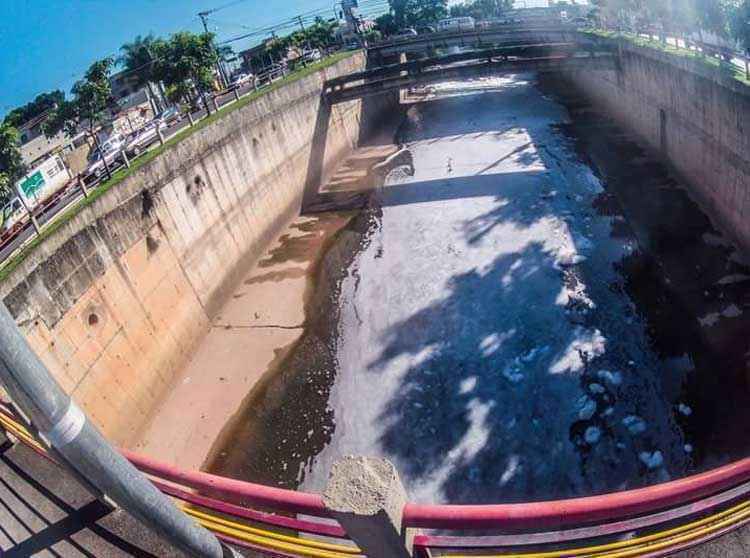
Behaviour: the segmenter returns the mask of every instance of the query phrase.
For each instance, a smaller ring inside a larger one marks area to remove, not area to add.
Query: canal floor
[[[632,140],[556,82],[539,83],[533,74],[442,85],[432,90],[432,100],[411,106],[400,137],[412,154],[414,169],[393,171],[366,209],[332,240],[318,294],[307,308],[316,314],[298,347],[235,418],[206,468],[220,474],[284,486],[321,490],[334,459],[347,454],[381,455],[396,463],[412,500],[428,502],[506,502],[568,497],[640,486],[679,477],[745,454],[739,441],[747,426],[745,306],[750,300],[750,270],[668,173]]]

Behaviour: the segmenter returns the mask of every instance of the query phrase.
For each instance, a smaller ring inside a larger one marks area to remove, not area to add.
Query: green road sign
[[[27,177],[21,184],[21,189],[27,198],[28,197],[32,196],[44,186],[45,182],[44,178],[41,171],[38,171],[33,174]]]

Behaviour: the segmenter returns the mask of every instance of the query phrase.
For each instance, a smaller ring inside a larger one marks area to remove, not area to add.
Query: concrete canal
[[[321,490],[333,461],[345,454],[380,455],[395,462],[413,500],[429,502],[505,502],[568,497],[646,485],[676,478],[743,456],[748,424],[746,306],[750,301],[750,269],[666,167],[603,114],[597,112],[563,82],[530,74],[442,84],[418,93],[397,135],[414,162],[393,170],[361,211],[303,217],[283,236],[213,323],[239,310],[259,317],[256,305],[284,298],[283,281],[299,281],[305,313],[276,326],[299,329],[293,340],[276,339],[278,349],[213,448],[205,467],[218,474],[282,486]],[[256,343],[248,325],[230,347]]]

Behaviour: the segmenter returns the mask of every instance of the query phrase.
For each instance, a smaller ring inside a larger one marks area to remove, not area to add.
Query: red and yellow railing
[[[418,530],[414,538],[414,555],[420,558],[439,556],[454,557],[558,558],[575,557],[618,558],[667,556],[714,539],[750,522],[750,458],[705,473],[651,487],[599,496],[547,502],[498,505],[427,505],[407,504],[403,511],[403,527]],[[200,472],[188,472],[146,457],[124,451],[124,455],[163,492],[173,498],[186,513],[225,541],[271,556],[292,557],[346,558],[364,555],[350,540],[342,527],[333,520],[320,495],[268,487]],[[46,449],[13,413],[10,407],[0,404],[0,426],[13,437],[49,459],[53,459]],[[467,532],[471,535],[444,535],[441,531]]]
[[[159,489],[176,500],[178,506],[198,523],[213,532],[221,539],[229,543],[275,557],[350,558],[363,555],[351,542],[343,529],[331,520],[319,520],[330,516],[319,496],[247,483],[200,472],[185,472],[171,466],[128,452],[122,453],[143,472],[147,474]],[[0,404],[0,427],[16,439],[47,458],[54,460],[47,450],[15,416],[8,406]],[[297,514],[312,515],[312,519],[298,519]],[[259,511],[249,506],[273,510],[269,512]]]

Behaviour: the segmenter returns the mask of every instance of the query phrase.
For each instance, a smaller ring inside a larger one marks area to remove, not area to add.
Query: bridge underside
[[[399,75],[372,81],[367,81],[345,87],[330,90],[327,94],[329,102],[333,104],[360,98],[388,93],[393,91],[424,86],[451,79],[463,79],[526,72],[546,72],[575,69],[598,70],[615,70],[617,58],[609,53],[591,55],[553,56],[530,58],[506,59],[494,59],[471,62],[439,67],[413,74]]]

